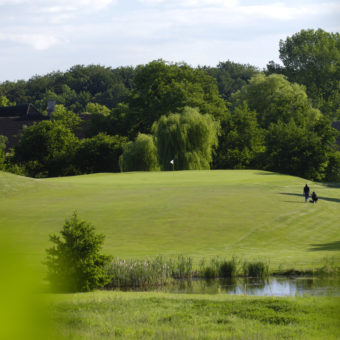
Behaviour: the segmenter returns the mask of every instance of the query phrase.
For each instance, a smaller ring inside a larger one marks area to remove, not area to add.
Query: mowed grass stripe
[[[16,238],[18,246],[34,263],[40,263],[48,246],[48,235],[61,229],[65,219],[76,209],[82,218],[94,224],[98,231],[106,235],[104,251],[109,254],[129,258],[162,255],[175,256],[182,254],[193,256],[197,262],[201,257],[220,256],[228,257],[235,255],[244,258],[268,258],[275,267],[284,264],[288,266],[311,267],[321,264],[325,256],[340,258],[340,249],[325,251],[310,251],[314,244],[326,244],[340,240],[340,189],[309,183],[322,199],[315,205],[303,202],[302,189],[306,182],[304,179],[262,171],[242,170],[196,171],[111,174],[102,174],[38,180],[0,173],[0,228]]]

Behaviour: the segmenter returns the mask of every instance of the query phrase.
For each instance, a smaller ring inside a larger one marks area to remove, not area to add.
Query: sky
[[[244,64],[250,64],[263,69],[270,60],[279,62],[279,41],[298,32],[302,29],[314,29],[321,28],[329,32],[340,32],[340,0],[317,1],[313,0],[289,0],[283,1],[253,0],[0,0],[0,81],[25,79],[55,71],[64,71],[77,64],[97,64],[114,67],[145,64],[153,60],[160,59],[172,62],[185,62],[193,66],[202,65],[216,66],[220,62],[229,60]]]

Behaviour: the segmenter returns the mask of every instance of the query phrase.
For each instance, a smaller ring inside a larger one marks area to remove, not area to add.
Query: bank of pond
[[[275,296],[294,296],[307,294],[314,295],[340,296],[340,282],[339,269],[328,261],[328,265],[312,270],[301,272],[295,270],[271,271],[269,262],[260,260],[251,261],[241,260],[235,257],[228,260],[216,257],[209,260],[203,259],[195,266],[191,257],[181,255],[176,258],[165,258],[161,256],[152,259],[148,258],[141,260],[129,260],[114,258],[105,269],[108,280],[104,288],[114,290],[118,289],[132,291],[160,291],[170,293],[182,293],[215,294],[220,293],[244,295]]]
[[[176,280],[171,283],[162,286],[150,287],[127,287],[117,288],[114,290],[129,291],[148,291],[181,294],[224,294],[250,296],[274,296],[278,297],[299,296],[333,296],[340,297],[340,278],[328,277],[291,277],[280,276],[276,277],[269,277],[264,279],[258,278],[210,279],[186,279]]]

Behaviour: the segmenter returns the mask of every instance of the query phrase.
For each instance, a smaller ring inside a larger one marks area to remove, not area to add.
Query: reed
[[[269,276],[269,263],[267,263],[263,261],[258,260],[258,261],[251,262],[245,261],[243,264],[243,274],[245,277],[264,278]]]
[[[231,260],[222,259],[218,257],[215,257],[210,260],[210,264],[205,265],[205,259],[202,260],[200,264],[200,276],[207,279],[218,278],[232,278],[237,276],[237,272],[238,262],[234,256]]]
[[[193,262],[192,258],[187,256],[180,255],[176,258],[178,259],[172,260],[173,259],[168,260],[168,263],[171,268],[172,273],[172,277],[178,279],[188,278],[192,278],[194,273],[193,268]]]
[[[161,256],[157,256],[156,258],[152,259],[147,258],[143,260],[127,260],[116,258],[112,260],[110,264],[106,268],[106,272],[110,282],[106,285],[106,288],[126,287],[143,287],[164,285],[172,281],[172,271],[171,264]]]

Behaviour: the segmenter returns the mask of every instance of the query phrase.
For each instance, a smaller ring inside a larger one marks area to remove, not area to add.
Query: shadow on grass
[[[340,199],[338,198],[334,198],[328,197],[318,196],[320,200],[328,201],[333,202],[340,203]],[[304,200],[304,196],[303,194],[291,193],[280,193],[281,195],[294,196],[300,197],[303,201]]]
[[[311,248],[307,249],[310,251],[335,251],[340,250],[340,241],[335,241],[335,242],[320,244],[311,244]]]
[[[327,182],[329,183],[325,182],[327,183],[322,183],[324,186],[332,188],[340,188],[340,183],[338,182]]]
[[[274,175],[279,176],[282,175],[280,176],[284,175],[276,172],[256,172],[257,175],[261,175],[265,176]]]

